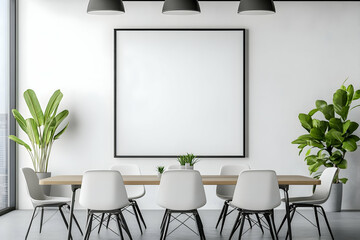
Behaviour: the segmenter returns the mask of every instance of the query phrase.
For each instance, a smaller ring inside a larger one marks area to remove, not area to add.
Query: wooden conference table
[[[289,238],[292,239],[291,227],[290,218],[289,199],[288,192],[290,185],[320,185],[322,181],[305,176],[295,175],[278,175],[277,178],[278,178],[279,188],[284,191],[285,204],[286,208],[286,213],[288,228]],[[72,196],[70,214],[69,218],[68,239],[70,240],[71,235],[72,223],[76,190],[81,188],[82,180],[82,175],[60,175],[52,177],[43,179],[39,181],[40,185],[71,185],[72,192]],[[160,185],[160,179],[155,175],[123,175],[124,185]],[[223,176],[217,175],[202,175],[202,180],[204,185],[236,185],[237,180],[238,176],[236,175]]]

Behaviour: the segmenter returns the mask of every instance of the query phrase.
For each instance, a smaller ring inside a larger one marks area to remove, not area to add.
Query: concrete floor
[[[335,238],[339,240],[353,240],[360,239],[360,212],[343,212],[339,213],[327,213]],[[31,217],[32,211],[28,210],[16,210],[0,217],[0,240],[16,240],[24,239],[29,222]],[[43,229],[41,234],[39,234],[39,216],[34,220],[33,225],[28,238],[30,240],[47,240],[66,239],[67,234],[65,226],[58,211],[54,210],[49,210],[45,212]],[[162,217],[163,211],[151,210],[143,211],[143,215],[148,226],[143,235],[141,235],[134,216],[128,213],[123,213],[126,219],[130,229],[133,239],[151,240],[155,239],[159,239],[159,227]],[[225,225],[223,234],[220,236],[219,229],[215,229],[216,220],[220,211],[206,210],[199,210],[204,225],[205,233],[208,240],[223,239],[228,239],[233,223],[235,217],[235,213],[230,214]],[[321,237],[318,236],[317,229],[298,214],[294,216],[293,225],[293,239],[331,239],[323,218],[319,215],[322,233]],[[166,239],[199,239],[196,235],[185,227],[181,227],[173,233]],[[242,239],[271,239],[269,232],[265,230],[265,234],[262,234],[259,228],[255,226],[244,234]],[[103,228],[99,235],[96,230],[92,232],[90,239],[121,239],[111,231]],[[75,213],[82,227],[85,225],[86,215],[85,211],[80,210]],[[277,228],[284,214],[284,210],[275,210],[275,221]],[[300,212],[313,221],[314,219],[313,212],[308,210],[304,210]],[[74,224],[73,229],[74,239],[82,239],[81,235]],[[285,239],[286,232],[286,228],[283,228],[279,235],[279,239]],[[111,222],[110,227],[117,232],[115,222]],[[169,232],[178,224],[174,221],[171,225]],[[189,221],[189,226],[193,226],[195,231],[197,229],[194,224]],[[246,222],[244,230],[250,229]],[[238,239],[238,232],[236,232],[234,239]]]

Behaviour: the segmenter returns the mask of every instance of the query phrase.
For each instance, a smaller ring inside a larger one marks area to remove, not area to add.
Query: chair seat
[[[47,196],[45,200],[37,200],[33,199],[32,202],[34,207],[44,205],[57,205],[61,204],[70,203],[71,201],[71,199],[70,198],[60,197],[53,197]]]
[[[218,197],[223,200],[228,201],[232,200],[233,196],[225,195],[217,194],[217,198]]]
[[[325,202],[326,200],[327,199],[322,199],[316,198],[313,196],[307,196],[305,197],[297,197],[289,198],[289,203],[298,204],[307,204],[311,205],[316,204],[321,204]],[[283,197],[282,201],[285,202],[285,200]]]
[[[136,193],[134,194],[130,193],[132,192],[128,193],[128,199],[131,200],[138,199],[144,196],[145,195],[145,191],[140,194]]]

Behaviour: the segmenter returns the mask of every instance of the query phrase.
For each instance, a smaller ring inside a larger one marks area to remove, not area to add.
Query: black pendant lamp
[[[200,7],[198,1],[199,0],[165,0],[162,11],[163,14],[178,15],[186,15],[197,14],[201,13]]]
[[[122,0],[90,0],[88,5],[87,12],[87,13],[92,14],[103,15],[107,15],[120,14],[125,13],[125,9]]]
[[[273,0],[240,0],[240,3],[238,8],[238,12],[239,14],[248,15],[259,15],[272,14],[276,12]]]

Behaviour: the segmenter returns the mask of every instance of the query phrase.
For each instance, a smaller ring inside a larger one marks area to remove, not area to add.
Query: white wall
[[[55,89],[61,89],[64,94],[62,107],[70,110],[68,130],[54,146],[49,168],[53,175],[64,174],[80,174],[89,169],[105,169],[116,163],[137,163],[145,174],[154,174],[155,165],[176,163],[174,159],[113,159],[113,28],[181,28],[247,28],[249,35],[249,81],[248,85],[249,101],[249,124],[248,157],[244,159],[204,159],[196,166],[202,173],[216,174],[222,164],[247,162],[254,168],[267,168],[274,169],[280,174],[308,174],[306,166],[291,141],[304,132],[297,120],[298,113],[312,109],[315,99],[331,100],[331,93],[349,76],[352,83],[359,89],[360,67],[360,2],[276,2],[277,14],[270,16],[240,16],[236,14],[238,2],[200,2],[203,14],[192,16],[169,16],[161,14],[162,2],[125,2],[126,14],[119,16],[94,16],[86,14],[87,0],[19,0],[19,106],[21,113],[26,110],[21,94],[28,88],[34,89],[39,96],[41,102],[45,103]],[[360,151],[348,155],[349,169],[341,173],[350,179],[344,190],[343,209],[360,209],[360,162]],[[31,208],[29,199],[26,195],[23,176],[19,172],[19,181],[18,208]],[[146,196],[139,202],[142,208],[150,209],[157,208],[155,201],[156,187],[148,187]],[[221,207],[222,202],[215,197],[214,187],[206,187],[207,191],[208,203],[205,208],[213,209]],[[19,168],[31,165],[30,160],[22,147],[19,151]],[[70,195],[69,187],[53,187],[53,195]],[[309,187],[294,187],[291,193],[298,194],[309,193]],[[359,108],[350,117],[358,121],[360,120]]]

